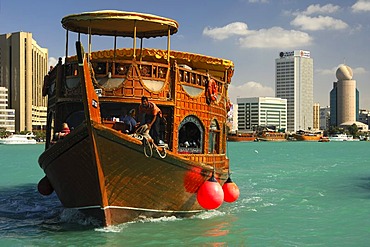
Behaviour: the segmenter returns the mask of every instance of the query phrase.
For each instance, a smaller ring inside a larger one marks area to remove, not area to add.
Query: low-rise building
[[[238,112],[238,131],[252,131],[259,127],[274,127],[277,129],[287,129],[287,99],[284,99],[272,97],[253,97],[251,98],[237,98]]]

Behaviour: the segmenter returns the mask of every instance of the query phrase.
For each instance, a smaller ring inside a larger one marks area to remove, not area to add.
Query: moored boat
[[[286,133],[282,132],[279,132],[271,130],[264,130],[259,133],[258,132],[257,139],[259,141],[285,141],[287,140],[287,136]]]
[[[26,134],[12,134],[9,136],[4,138],[0,138],[0,144],[35,144],[37,143],[35,139],[34,140],[35,136],[34,137],[33,133],[28,133]]]
[[[233,133],[228,133],[227,137],[227,141],[234,142],[247,142],[256,141],[257,137],[255,134],[255,133],[237,132]]]
[[[329,135],[329,140],[332,141],[359,141],[359,139],[354,139],[352,135],[348,135],[344,133],[340,133],[338,134],[334,134],[330,136]]]
[[[229,160],[226,154],[226,145],[227,89],[233,74],[233,63],[229,60],[202,55],[170,50],[170,36],[177,32],[178,23],[171,19],[147,14],[117,11],[98,11],[67,16],[62,19],[62,25],[67,31],[67,48],[69,31],[79,33],[76,45],[77,55],[69,56],[67,51],[64,65],[61,60],[45,77],[44,94],[48,96],[48,117],[45,150],[39,158],[39,163],[46,175],[39,183],[39,192],[46,195],[54,190],[64,207],[78,209],[101,220],[103,225],[112,225],[135,220],[141,217],[154,217],[171,216],[188,217],[208,209],[218,208],[223,200],[231,202],[237,199],[238,191],[236,185],[229,180]],[[156,143],[146,132],[136,132],[127,134],[126,124],[118,121],[122,112],[128,113],[133,109],[139,110],[144,95],[160,109],[160,142]],[[92,35],[114,36],[114,48],[110,50],[90,51]],[[136,39],[153,38],[167,36],[167,50],[136,47]],[[133,37],[133,48],[116,48],[116,37]],[[80,41],[80,34],[87,34],[89,51],[85,54]],[[68,125],[71,131],[59,138],[64,122]],[[214,197],[208,190],[210,186],[216,193]]]
[[[297,132],[293,134],[293,137],[298,141],[319,141],[322,137],[323,136],[321,132],[303,131],[302,129],[301,131],[297,131]]]
[[[329,137],[325,136],[324,136],[320,138],[319,142],[330,142],[330,141]]]

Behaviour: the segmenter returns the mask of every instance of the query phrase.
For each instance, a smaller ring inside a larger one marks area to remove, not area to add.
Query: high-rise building
[[[325,107],[320,108],[320,130],[325,130],[329,129],[330,125],[330,117],[331,119],[330,112],[330,107],[327,106]]]
[[[254,130],[258,127],[273,127],[277,129],[286,129],[287,125],[287,103],[286,99],[277,98],[269,97],[254,97],[252,98],[237,98],[238,114],[238,130],[243,132],[244,131],[250,131]]]
[[[9,132],[15,132],[15,110],[13,109],[8,109],[8,89],[4,87],[0,87],[0,128],[2,128]]]
[[[40,47],[32,37],[32,33],[26,32],[18,32],[0,35],[0,86],[8,88],[8,104],[9,108],[15,109],[15,131],[31,131],[34,129],[41,129],[43,125],[46,125],[46,111],[47,102],[46,98],[42,96],[42,90],[44,77],[48,71],[48,50]]]
[[[310,56],[310,51],[296,50],[291,52],[280,52],[280,56],[275,60],[276,70],[276,77],[275,92],[277,97],[287,100],[287,130],[291,132],[295,132],[299,130],[307,130],[313,128],[313,60]]]
[[[338,81],[333,83],[333,88],[330,92],[330,117],[331,115],[330,124],[333,126],[339,126],[343,124],[351,124],[356,122],[359,118],[359,92],[356,87],[356,81],[352,79],[353,75],[352,69],[348,65],[343,65],[338,68],[336,72],[336,76]]]

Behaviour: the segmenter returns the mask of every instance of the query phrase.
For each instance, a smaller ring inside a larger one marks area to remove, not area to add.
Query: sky
[[[66,15],[99,10],[115,10],[148,13],[174,19],[179,23],[179,31],[171,37],[171,49],[202,54],[232,60],[235,65],[235,71],[229,90],[229,97],[234,104],[237,97],[275,96],[275,61],[281,51],[306,50],[310,52],[314,62],[314,102],[323,107],[329,106],[329,93],[336,79],[335,72],[339,66],[345,64],[352,68],[353,76],[360,94],[360,108],[370,110],[370,0],[335,0],[330,1],[292,0],[194,0],[181,1],[171,0],[78,0],[48,1],[0,0],[0,34],[10,33],[22,31],[31,32],[38,45],[49,50],[49,65],[54,65],[59,57],[65,57],[65,41],[66,33],[59,22]],[[166,48],[166,41],[144,40],[144,47]],[[105,40],[110,46],[104,47],[93,38],[93,49],[109,49],[113,47],[113,40]],[[118,46],[132,46],[132,41],[118,41]]]

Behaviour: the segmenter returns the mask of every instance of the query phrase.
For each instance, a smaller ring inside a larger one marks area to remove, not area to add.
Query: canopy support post
[[[68,56],[68,51],[69,37],[69,32],[67,28],[66,33],[66,42],[65,55],[66,59]]]
[[[88,27],[88,57],[87,59],[89,64],[90,62],[91,46],[92,35],[91,34],[91,27]]]
[[[137,28],[137,24],[135,19],[134,24],[134,35],[133,39],[134,37],[133,46],[133,50],[134,48],[133,53],[133,58],[136,59],[136,42]]]
[[[168,31],[167,46],[167,60],[169,64],[170,61],[170,39],[171,33],[170,26],[168,26]]]
[[[142,60],[143,54],[142,56],[143,50],[143,37],[141,37],[140,42],[140,62],[142,62]]]
[[[115,34],[114,39],[114,61],[113,59],[114,63],[116,60],[116,56],[117,42],[117,37]]]

